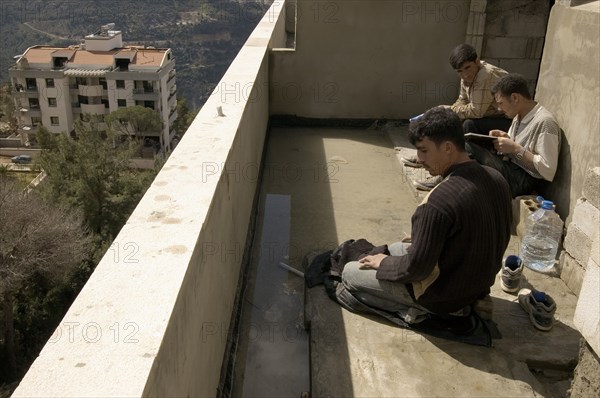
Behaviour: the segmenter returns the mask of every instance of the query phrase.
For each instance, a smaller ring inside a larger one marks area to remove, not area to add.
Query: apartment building
[[[123,46],[122,32],[114,29],[114,24],[102,25],[100,32],[86,36],[80,44],[66,47],[34,46],[29,48],[22,54],[15,57],[16,62],[9,70],[16,105],[15,110],[23,142],[27,143],[36,126],[41,124],[54,133],[70,133],[74,127],[74,121],[78,119],[85,120],[94,115],[101,117],[121,108],[139,105],[153,109],[158,112],[162,121],[162,132],[142,132],[146,145],[162,152],[170,150],[175,133],[173,126],[176,116],[176,79],[175,62],[172,50],[141,46]]]

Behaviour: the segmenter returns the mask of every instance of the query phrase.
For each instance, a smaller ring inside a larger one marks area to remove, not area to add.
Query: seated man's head
[[[452,165],[464,160],[465,155],[466,157],[464,134],[460,118],[452,110],[442,107],[436,107],[428,111],[417,121],[411,124],[409,128],[409,140],[417,149],[417,156],[418,160],[431,175],[442,175]]]
[[[451,65],[456,71],[461,79],[466,83],[472,83],[474,80],[480,68],[480,60],[474,47],[468,44],[461,44],[453,49],[450,55],[449,61]]]
[[[513,118],[518,114],[526,113],[530,110],[532,101],[527,82],[524,77],[518,74],[508,74],[499,79],[491,89],[499,108],[508,117]]]

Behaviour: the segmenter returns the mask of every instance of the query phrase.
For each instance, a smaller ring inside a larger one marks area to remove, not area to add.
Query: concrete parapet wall
[[[253,206],[268,120],[268,95],[259,89],[268,86],[269,48],[282,43],[284,22],[281,2],[275,2],[250,37],[188,130],[77,298],[55,332],[14,393],[15,397],[183,396],[200,397],[216,395],[227,338]],[[222,95],[222,89],[233,88],[248,90],[235,95]],[[220,105],[224,116],[218,116],[217,109]]]

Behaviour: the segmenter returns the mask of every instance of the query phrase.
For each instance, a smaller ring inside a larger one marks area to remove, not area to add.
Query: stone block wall
[[[488,0],[486,10],[486,20],[483,38],[483,45],[481,51],[481,58],[512,73],[520,73],[529,81],[531,93],[535,92],[550,9],[549,2],[545,0]]]
[[[563,261],[563,272],[561,276],[569,286],[578,296],[578,300],[573,321],[585,340],[582,344],[582,349],[571,388],[571,396],[598,396],[600,389],[600,362],[598,358],[600,354],[600,225],[598,221],[600,212],[597,205],[598,187],[600,183],[600,166],[588,171],[584,184],[584,195],[577,203],[574,210],[572,220],[567,231]]]
[[[587,267],[597,253],[594,253],[592,248],[595,241],[599,240],[600,220],[600,210],[597,202],[598,188],[600,184],[600,167],[596,167],[588,172],[584,183],[584,187],[596,187],[596,189],[584,189],[582,197],[577,201],[572,214],[571,222],[569,223],[563,244],[564,249],[560,257],[561,273],[561,277],[572,291],[579,296]]]

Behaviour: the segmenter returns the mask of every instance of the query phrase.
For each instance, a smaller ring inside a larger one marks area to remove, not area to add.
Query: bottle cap
[[[554,205],[552,201],[547,200],[543,200],[541,204],[541,208],[547,210],[552,210]]]

